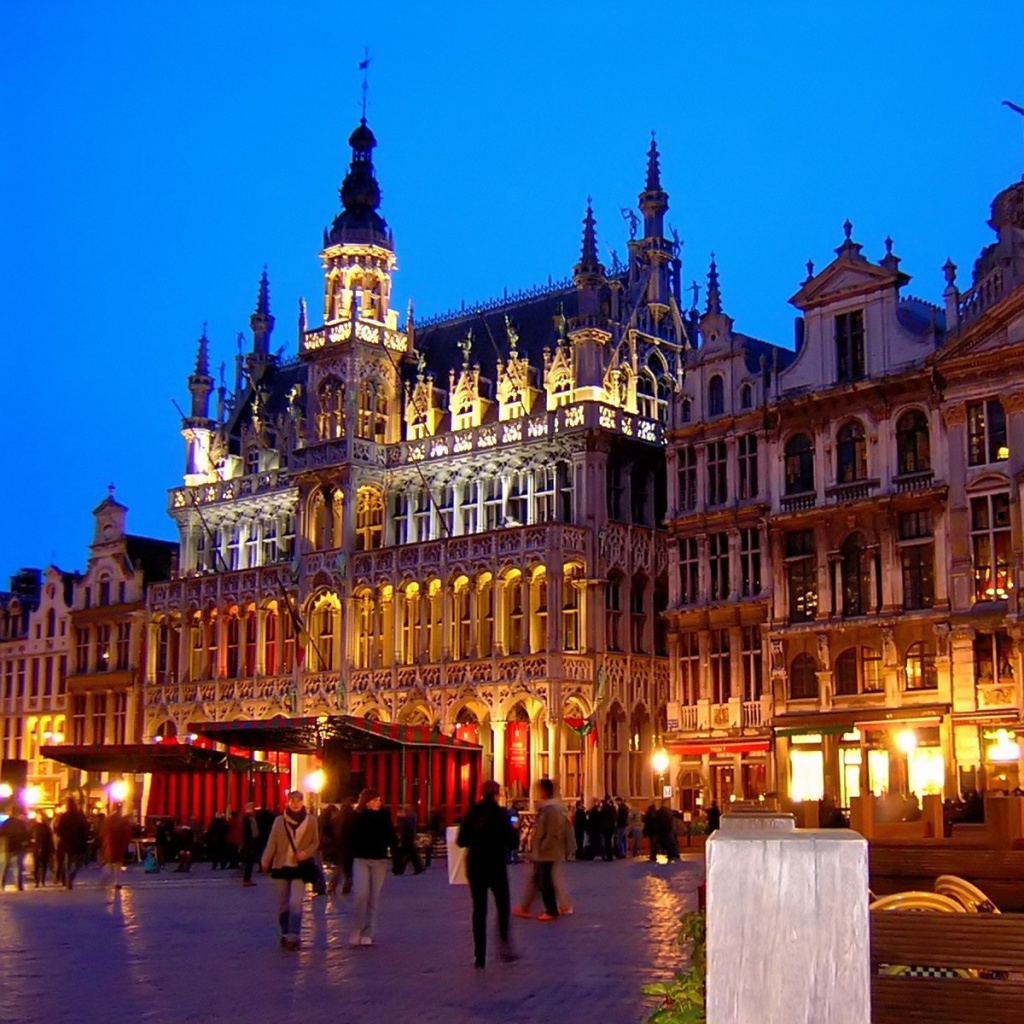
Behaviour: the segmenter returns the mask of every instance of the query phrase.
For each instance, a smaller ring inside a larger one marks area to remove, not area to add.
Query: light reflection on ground
[[[98,871],[90,868],[70,892],[54,888],[0,896],[0,1020],[6,1024],[107,1024],[114,1006],[120,1019],[156,1024],[248,1024],[255,1020],[279,1024],[411,1022],[418,1024],[481,1024],[495,1020],[515,1024],[572,1024],[577,1021],[632,1024],[646,1008],[640,989],[647,982],[666,979],[684,960],[676,942],[680,913],[694,907],[704,859],[695,857],[680,864],[660,865],[642,861],[567,864],[566,878],[577,912],[554,923],[514,920],[512,937],[523,957],[515,966],[491,962],[483,972],[471,968],[470,903],[466,887],[448,887],[443,864],[421,876],[386,879],[377,947],[350,950],[348,902],[307,901],[301,952],[288,954],[278,947],[272,887],[262,878],[255,889],[243,890],[238,879],[197,866],[191,875],[164,874],[151,879],[131,872],[121,892],[98,885]],[[523,888],[529,868],[520,865],[510,871],[513,900]]]

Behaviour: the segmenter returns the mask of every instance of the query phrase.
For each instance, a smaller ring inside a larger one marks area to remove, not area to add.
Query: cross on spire
[[[361,115],[363,123],[366,123],[368,84],[368,69],[371,61],[368,48],[364,46],[364,58],[359,65],[359,69],[363,72],[362,91],[362,106]]]

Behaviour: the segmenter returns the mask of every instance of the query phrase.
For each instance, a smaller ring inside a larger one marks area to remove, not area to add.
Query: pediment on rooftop
[[[841,257],[834,261],[818,274],[804,282],[800,289],[789,301],[800,309],[805,310],[841,299],[864,295],[888,288],[902,286],[910,280],[909,275],[871,263],[866,260]]]

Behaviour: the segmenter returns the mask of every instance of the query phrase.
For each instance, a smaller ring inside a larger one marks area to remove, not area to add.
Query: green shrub
[[[677,942],[688,950],[689,962],[685,968],[676,972],[670,982],[645,985],[643,991],[645,995],[658,997],[659,1001],[644,1018],[644,1024],[703,1024],[705,1020],[706,940],[706,921],[703,911],[692,911],[683,915]]]

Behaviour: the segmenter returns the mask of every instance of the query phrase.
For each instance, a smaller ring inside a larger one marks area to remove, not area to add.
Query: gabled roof
[[[898,270],[891,270],[861,258],[849,256],[840,256],[819,273],[805,281],[799,291],[788,300],[799,309],[806,310],[837,300],[863,295],[890,287],[897,288],[909,282],[910,276]]]

